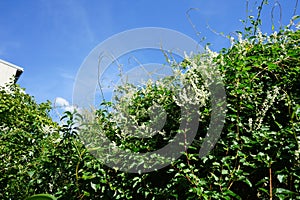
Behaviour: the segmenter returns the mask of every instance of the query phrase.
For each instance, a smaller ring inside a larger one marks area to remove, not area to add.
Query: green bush
[[[299,147],[300,131],[299,126],[300,118],[300,73],[299,50],[300,31],[285,30],[268,36],[261,34],[248,38],[236,40],[232,47],[217,54],[208,51],[204,54],[186,60],[184,66],[178,66],[186,68],[185,77],[197,80],[199,89],[203,84],[200,71],[205,67],[215,64],[221,72],[226,89],[227,103],[227,109],[225,125],[220,139],[213,150],[206,156],[200,159],[198,154],[200,145],[205,135],[210,113],[207,109],[201,110],[202,115],[198,134],[192,146],[185,152],[183,156],[170,166],[155,172],[140,175],[117,172],[112,176],[118,179],[109,184],[115,191],[114,199],[254,199],[268,199],[272,197],[280,199],[294,199],[299,198]],[[165,125],[164,129],[168,135],[177,130],[179,126],[171,126],[172,119],[179,120],[178,114],[179,108],[173,105],[171,92],[166,94],[164,89],[158,90],[156,85],[150,84],[145,90],[137,91],[129,101],[122,101],[118,103],[130,105],[125,109],[143,111],[131,113],[138,122],[144,122],[148,120],[145,114],[150,102],[157,102],[162,96],[167,97],[168,101],[160,101],[170,117]],[[121,131],[115,124],[111,115],[105,115],[103,109],[98,117],[103,125],[102,130],[121,147],[131,148],[137,151],[156,147],[157,140],[150,144],[146,139],[141,141],[128,136],[125,130]],[[164,141],[161,137],[160,142]]]
[[[10,89],[0,88],[0,199],[25,199],[35,194],[45,193],[54,195],[58,199],[265,199],[299,199],[300,187],[300,74],[300,30],[286,29],[266,35],[259,31],[257,22],[253,21],[253,34],[249,27],[244,34],[240,32],[230,48],[224,49],[217,54],[207,49],[205,53],[191,58],[186,58],[183,63],[173,64],[179,79],[167,79],[159,83],[150,83],[144,88],[136,88],[130,85],[119,89],[119,93],[130,90],[130,98],[119,98],[119,104],[106,102],[96,111],[93,120],[96,126],[77,126],[86,117],[77,113],[66,112],[63,118],[64,124],[59,126],[49,118],[50,103],[37,104],[32,97],[25,93],[16,85],[9,85]],[[172,90],[179,80],[192,83],[201,104],[199,126],[196,138],[190,147],[183,152],[181,157],[165,168],[148,173],[128,173],[107,167],[90,153],[88,144],[84,144],[80,137],[84,133],[87,141],[101,142],[104,136],[115,142],[117,147],[137,152],[153,151],[167,144],[178,132],[179,123],[181,119],[180,107]],[[208,76],[218,70],[225,86],[227,107],[225,123],[221,136],[214,148],[205,156],[199,159],[199,150],[207,131],[211,113],[208,84],[201,75],[205,67]],[[166,122],[159,134],[149,139],[141,140],[131,136],[129,130],[122,129],[118,116],[110,112],[110,108],[124,109],[139,125],[149,125],[149,108],[154,104],[160,104],[166,111]]]

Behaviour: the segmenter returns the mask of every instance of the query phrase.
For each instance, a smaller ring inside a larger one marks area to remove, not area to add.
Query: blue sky
[[[154,0],[122,0],[73,0],[30,0],[26,1],[20,0],[1,0],[0,5],[0,58],[24,68],[24,72],[18,83],[26,88],[26,92],[35,97],[38,103],[48,100],[54,101],[57,96],[72,102],[73,84],[78,70],[85,58],[94,47],[109,37],[120,32],[135,28],[148,27],[160,27],[172,29],[181,32],[196,40],[200,40],[188,19],[186,13],[190,8],[197,8],[190,11],[190,18],[202,37],[206,37],[205,42],[211,43],[211,48],[216,51],[229,46],[229,41],[223,37],[216,34],[207,28],[207,24],[217,32],[223,32],[227,34],[244,29],[240,19],[245,19],[246,13],[246,0],[192,0],[188,1]],[[281,0],[280,4],[282,8],[282,25],[288,24],[293,13],[296,0]],[[270,32],[271,26],[271,8],[275,1],[269,0],[270,6],[265,9],[262,16],[263,22],[263,32]],[[277,6],[274,13],[275,27],[279,28],[279,6]],[[249,9],[255,11],[255,1],[249,0]]]

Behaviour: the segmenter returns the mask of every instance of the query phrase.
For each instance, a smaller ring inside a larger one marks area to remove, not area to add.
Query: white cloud
[[[70,103],[65,99],[61,97],[57,97],[54,102],[54,107],[56,108],[60,108],[64,110],[64,111],[68,111],[72,112],[76,109],[75,108],[72,104],[71,106]]]
[[[76,108],[77,107],[71,106],[67,106],[66,108],[65,106],[65,111],[67,111],[74,112]]]
[[[55,100],[55,106],[59,107],[63,107],[68,106],[70,105],[68,101],[66,99],[59,97],[58,96]]]

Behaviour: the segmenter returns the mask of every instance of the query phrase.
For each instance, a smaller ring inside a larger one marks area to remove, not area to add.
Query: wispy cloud
[[[90,42],[94,41],[95,37],[90,25],[90,21],[85,7],[81,5],[79,1],[44,1],[43,5],[46,12],[46,16],[47,18],[51,17],[54,27],[59,30],[63,37],[68,36],[68,37],[79,36]],[[73,32],[76,31],[76,34]]]
[[[75,76],[72,74],[66,72],[62,72],[61,74],[60,72],[60,76],[65,79],[72,80],[74,81],[75,80]]]

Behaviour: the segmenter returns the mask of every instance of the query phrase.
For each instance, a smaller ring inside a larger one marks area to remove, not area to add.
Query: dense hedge
[[[206,132],[210,117],[210,107],[200,109],[201,117],[199,130],[195,140],[180,158],[167,167],[153,172],[140,174],[126,173],[107,167],[91,155],[78,137],[77,121],[82,117],[78,114],[66,113],[64,126],[59,126],[51,121],[48,116],[49,104],[36,104],[33,98],[21,91],[18,86],[13,85],[10,91],[1,87],[0,94],[0,199],[23,199],[31,195],[41,193],[50,193],[61,199],[259,199],[300,199],[300,162],[299,158],[300,132],[300,31],[287,29],[267,36],[259,32],[253,36],[238,35],[231,48],[224,49],[218,54],[207,50],[205,54],[190,58],[175,66],[185,72],[183,76],[192,81],[197,80],[198,88],[202,87],[201,71],[204,66],[217,66],[223,78],[226,92],[227,110],[224,128],[220,138],[212,151],[205,157],[199,158],[199,149]],[[96,112],[96,118],[104,134],[122,148],[127,148],[138,152],[151,151],[164,145],[175,135],[180,118],[180,110],[169,89],[152,84],[146,88],[137,91],[126,103],[130,103],[129,112],[140,123],[146,123],[149,119],[145,112],[153,102],[162,104],[167,113],[167,121],[163,129],[163,133],[149,140],[138,140],[123,133],[114,121],[111,113],[103,107]],[[115,106],[109,102],[106,106]]]

